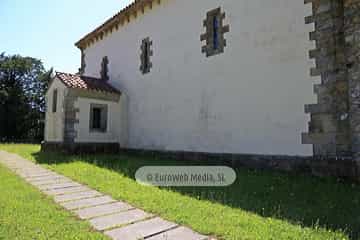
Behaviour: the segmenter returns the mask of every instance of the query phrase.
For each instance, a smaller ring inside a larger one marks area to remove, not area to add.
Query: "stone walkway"
[[[121,240],[136,240],[140,239],[153,240],[210,240],[210,238],[199,234],[186,227],[180,226],[175,223],[167,221],[159,217],[136,208],[124,202],[118,201],[86,186],[73,181],[72,180],[22,158],[18,155],[0,151],[0,162],[9,168],[24,179],[29,183],[36,187],[45,194],[53,197],[54,201],[66,209],[71,211],[81,219],[89,221],[93,228],[104,233],[112,239]]]

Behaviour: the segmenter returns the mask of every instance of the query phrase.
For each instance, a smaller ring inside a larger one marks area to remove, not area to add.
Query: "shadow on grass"
[[[198,199],[210,201],[252,212],[264,217],[273,217],[310,227],[319,226],[334,230],[341,230],[347,232],[352,239],[358,239],[360,235],[360,186],[330,178],[322,179],[301,174],[291,174],[268,171],[258,171],[241,168],[236,168],[237,180],[232,186],[219,188],[183,187],[172,188],[170,189]],[[177,161],[146,155],[125,154],[119,155],[95,155],[69,156],[56,153],[44,153],[40,152],[33,155],[37,162],[41,164],[55,164],[75,161],[83,161],[104,168],[110,169],[118,172],[133,179],[137,169],[143,166],[204,165],[204,162]]]

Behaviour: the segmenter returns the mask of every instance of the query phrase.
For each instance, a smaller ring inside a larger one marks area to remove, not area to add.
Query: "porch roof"
[[[60,72],[56,72],[55,78],[56,77],[64,83],[66,87],[71,88],[86,90],[90,90],[118,94],[120,95],[121,93],[120,91],[113,87],[108,83],[104,80],[97,78],[90,77],[86,76],[82,76],[78,74],[73,74]]]

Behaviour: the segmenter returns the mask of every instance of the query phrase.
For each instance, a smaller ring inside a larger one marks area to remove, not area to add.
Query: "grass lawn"
[[[0,239],[9,240],[44,239],[66,239],[70,240],[105,239],[109,239],[104,236],[91,230],[90,226],[84,222],[76,220],[71,214],[61,209],[50,200],[44,196],[36,189],[26,183],[8,169],[0,165]]]
[[[165,218],[190,227],[204,234],[214,235],[221,239],[235,240],[272,239],[276,240],[289,239],[337,239],[360,239],[360,186],[338,182],[334,179],[320,179],[303,175],[295,175],[265,171],[256,171],[245,169],[236,169],[238,177],[236,182],[231,187],[215,188],[160,188],[144,186],[137,184],[134,179],[134,173],[140,167],[146,165],[180,165],[177,161],[140,156],[126,155],[67,156],[56,153],[39,153],[39,145],[0,145],[0,149],[16,153],[28,159],[39,163],[69,177],[110,195],[117,199],[126,201],[137,207],[159,215]]]

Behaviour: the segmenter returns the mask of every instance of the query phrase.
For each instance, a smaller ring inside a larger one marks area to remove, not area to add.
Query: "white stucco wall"
[[[64,133],[64,96],[66,95],[67,89],[63,83],[59,80],[55,78],[51,85],[46,94],[46,100],[47,104],[45,122],[45,141],[50,142],[62,142]],[[53,101],[53,93],[56,88],[58,92],[57,105],[57,110],[54,114],[52,111]]]
[[[75,142],[79,143],[83,142],[88,143],[94,142],[97,143],[111,143],[116,142],[123,143],[121,138],[122,134],[121,112],[120,114],[121,108],[120,102],[116,102],[106,101],[96,99],[84,98],[79,97],[75,103],[75,108],[79,108],[79,112],[77,114],[78,124],[75,124],[75,129],[77,133],[77,137],[75,138]],[[103,133],[90,131],[90,104],[98,104],[107,105],[108,107],[107,127],[107,131]]]
[[[310,79],[309,70],[314,64],[308,57],[308,50],[315,47],[309,40],[308,34],[314,26],[304,24],[304,17],[311,14],[311,5],[298,0],[253,0],[249,1],[229,0],[204,0],[200,1],[180,0],[162,0],[161,5],[154,4],[153,10],[147,11],[104,38],[86,49],[86,64],[85,75],[98,76],[102,57],[109,56],[110,82],[128,95],[128,147],[135,148],[216,152],[274,154],[294,154],[309,155],[313,152],[310,145],[301,145],[301,132],[306,132],[309,119],[304,112],[304,104],[316,102],[313,93],[313,83]],[[225,24],[230,24],[230,32],[225,35],[227,46],[224,54],[208,58],[201,51],[200,35],[206,31],[202,24],[207,12],[220,6],[226,14]],[[141,40],[149,36],[153,42],[154,56],[150,59],[153,64],[150,74],[142,75],[139,70]],[[81,117],[83,123],[87,123],[87,115]],[[108,135],[107,139],[116,140],[115,136]],[[88,139],[102,139],[98,135]]]

